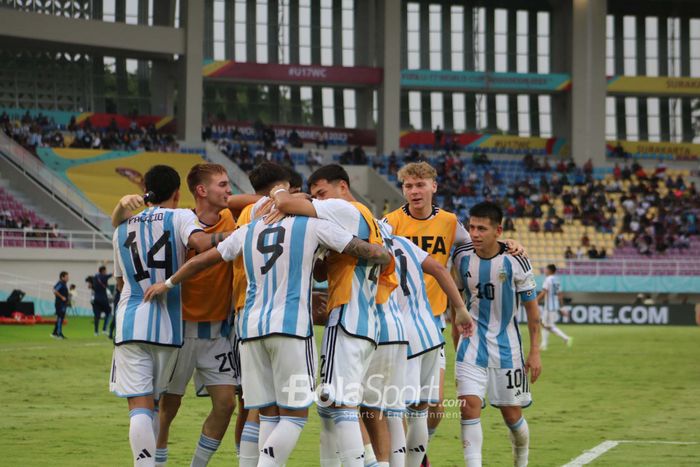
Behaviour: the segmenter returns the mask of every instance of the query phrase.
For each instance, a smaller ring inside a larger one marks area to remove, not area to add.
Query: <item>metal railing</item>
[[[112,249],[112,241],[104,234],[90,231],[57,230],[23,229],[0,229],[0,246],[4,248],[39,248],[52,249],[56,248],[73,249]]]
[[[75,189],[44,166],[43,162],[9,137],[4,132],[0,131],[0,153],[20,171],[51,194],[51,196],[91,226],[106,233],[113,231],[110,218],[96,206],[77,193]]]
[[[578,259],[564,260],[560,258],[554,259],[530,259],[535,274],[543,274],[545,267],[549,264],[555,264],[562,273],[569,275],[580,275],[607,276],[611,275],[626,276],[700,276],[700,257],[680,257],[671,259],[667,257],[661,258],[652,257],[648,259],[641,258],[637,259],[611,257],[606,259]]]

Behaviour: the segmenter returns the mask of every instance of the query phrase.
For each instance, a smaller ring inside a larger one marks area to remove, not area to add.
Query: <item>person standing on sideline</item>
[[[556,273],[557,269],[554,264],[548,264],[545,270],[545,279],[541,290],[537,297],[537,303],[544,299],[544,307],[542,317],[542,327],[543,325],[541,348],[542,351],[546,350],[548,345],[548,339],[550,332],[562,338],[568,347],[572,347],[573,339],[556,326],[557,318],[563,299],[560,280]]]
[[[100,266],[97,274],[94,275],[92,282],[93,286],[94,300],[92,304],[94,319],[94,335],[99,336],[99,323],[102,312],[105,316],[102,331],[103,334],[107,335],[107,327],[111,313],[111,309],[107,292],[107,284],[112,275],[106,273],[107,270],[105,266]]]
[[[69,279],[69,273],[65,271],[61,271],[59,275],[59,281],[53,286],[53,293],[55,296],[55,313],[57,317],[55,326],[51,336],[55,338],[66,339],[62,331],[64,318],[65,318],[67,306],[69,301],[69,293],[67,283]]]
[[[542,370],[540,355],[540,320],[534,275],[528,259],[522,256],[507,255],[505,246],[497,241],[502,232],[503,210],[493,202],[482,202],[470,208],[469,231],[473,244],[456,248],[453,254],[453,262],[467,299],[468,308],[477,324],[474,337],[460,337],[457,349],[455,371],[457,383],[457,395],[460,401],[462,441],[464,458],[468,467],[481,467],[483,434],[480,417],[487,393],[490,404],[499,408],[510,433],[515,467],[528,466],[529,436],[528,425],[522,414],[522,409],[532,403],[528,379],[534,384]],[[527,312],[530,350],[525,361],[516,316],[521,302]]]

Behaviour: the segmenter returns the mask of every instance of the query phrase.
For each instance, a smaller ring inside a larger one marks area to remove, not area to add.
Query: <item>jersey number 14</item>
[[[172,276],[172,248],[170,242],[170,232],[166,230],[147,252],[147,261],[146,268],[164,269],[166,274],[166,279]],[[134,267],[135,273],[132,277],[138,282],[151,277],[150,272],[144,269],[140,256],[137,243],[135,242],[136,236],[136,232],[132,231],[128,235],[123,245],[126,248],[130,249],[132,260]],[[164,260],[155,260],[156,254],[164,247]]]

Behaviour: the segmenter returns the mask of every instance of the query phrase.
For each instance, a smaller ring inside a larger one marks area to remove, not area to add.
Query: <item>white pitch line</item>
[[[617,441],[604,441],[590,450],[585,452],[562,467],[580,467],[590,463],[592,461],[611,449],[612,449],[620,443]]]
[[[609,440],[601,443],[592,449],[587,451],[563,466],[564,467],[580,467],[588,464],[608,451],[622,443],[649,444],[691,445],[699,444],[695,442],[667,441],[655,440]]]
[[[27,350],[42,350],[52,348],[52,349],[57,347],[53,346],[33,346],[23,347],[20,346],[16,347],[4,347],[0,348],[0,352],[16,351]],[[101,346],[106,345],[112,343],[108,341],[109,342],[96,342],[76,344],[69,344],[65,346],[69,347],[92,346]]]

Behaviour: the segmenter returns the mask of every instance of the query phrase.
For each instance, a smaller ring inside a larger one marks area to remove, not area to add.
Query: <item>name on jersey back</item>
[[[134,223],[145,222],[164,221],[164,213],[160,212],[146,215],[131,217],[128,221],[129,224]]]

